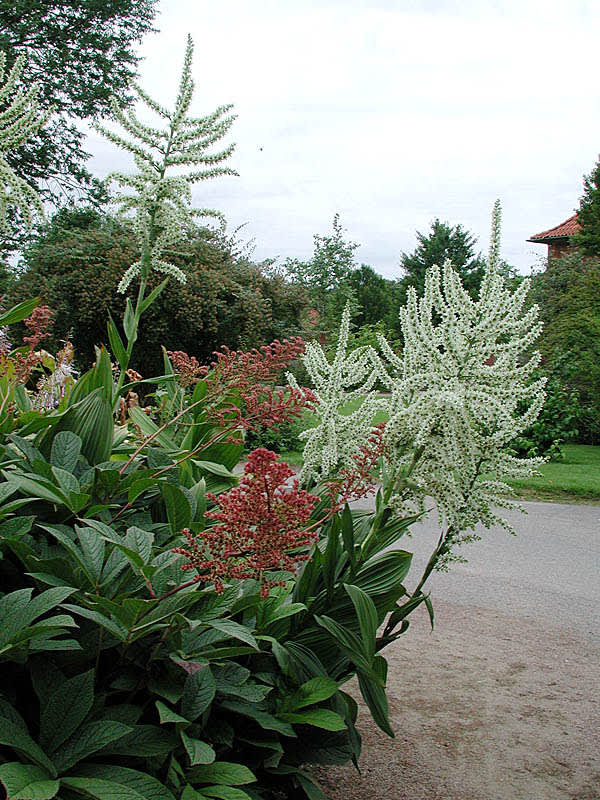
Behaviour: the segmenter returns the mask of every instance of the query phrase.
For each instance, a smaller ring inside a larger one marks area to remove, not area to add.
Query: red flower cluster
[[[50,335],[48,329],[52,323],[52,310],[46,305],[38,306],[23,323],[31,330],[31,334],[22,338],[30,347],[25,354],[21,352],[16,353],[14,357],[8,355],[8,351],[2,350],[0,355],[2,368],[5,372],[11,363],[17,383],[24,384],[29,380],[32,372],[42,361],[42,356],[36,349],[42,340]]]
[[[386,443],[384,437],[386,423],[382,422],[374,427],[368,439],[360,448],[359,453],[353,456],[354,466],[340,471],[337,479],[326,484],[331,500],[331,510],[335,511],[343,507],[345,503],[359,499],[375,491],[376,486],[373,480],[373,472],[379,460],[386,453]]]
[[[210,394],[219,398],[226,397],[228,392],[234,391],[241,402],[241,410],[236,404],[227,402],[212,410],[211,415],[215,422],[222,427],[231,425],[249,430],[256,430],[261,427],[275,428],[280,424],[300,416],[304,409],[313,410],[317,399],[314,393],[308,388],[297,389],[289,388],[274,391],[266,385],[275,382],[282,372],[287,367],[304,352],[305,343],[299,336],[282,342],[276,340],[269,345],[248,352],[232,351],[225,347],[216,354],[216,360],[211,363],[213,370],[208,379]]]
[[[298,480],[288,483],[294,473],[288,464],[278,461],[279,455],[260,447],[250,453],[240,485],[218,496],[206,495],[219,506],[219,511],[208,512],[205,516],[221,523],[194,536],[187,528],[182,532],[189,544],[189,549],[175,548],[173,552],[180,553],[188,559],[181,569],[198,571],[197,581],[214,582],[215,592],[220,593],[223,589],[223,582],[228,579],[257,579],[260,583],[262,597],[268,596],[270,587],[282,583],[268,579],[266,572],[274,570],[296,571],[300,563],[308,559],[308,553],[295,552],[312,544],[317,535],[315,529],[301,527],[307,523],[318,498],[298,488]]]
[[[221,347],[222,352],[215,352],[216,360],[210,365],[215,369],[216,378],[229,386],[234,386],[239,392],[252,388],[258,383],[271,383],[277,379],[281,372],[303,353],[305,349],[305,341],[300,337],[294,337],[283,342],[276,340],[269,345],[262,346],[260,351],[256,349],[246,352],[229,350],[226,346]]]
[[[174,371],[181,386],[188,387],[198,382],[199,378],[207,374],[208,368],[201,366],[195,357],[189,355],[183,351],[167,351],[167,355],[171,361]]]

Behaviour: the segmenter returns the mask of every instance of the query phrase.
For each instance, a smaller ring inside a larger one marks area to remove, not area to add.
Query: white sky
[[[162,0],[156,23],[161,32],[149,35],[142,45],[141,85],[159,101],[170,106],[176,92],[187,31],[195,40],[194,69],[196,91],[191,112],[199,117],[223,103],[233,103],[238,117],[229,137],[238,144],[231,163],[241,177],[221,178],[195,187],[196,204],[222,209],[232,229],[245,222],[242,238],[255,240],[254,258],[311,256],[313,233],[329,233],[334,213],[339,212],[348,238],[361,244],[356,258],[389,277],[397,277],[400,253],[415,248],[415,230],[426,232],[433,218],[461,224],[478,237],[478,249],[487,252],[491,206],[498,196],[503,204],[503,257],[526,274],[547,248],[525,242],[529,236],[564,221],[578,207],[583,174],[591,171],[600,153],[600,93],[599,78],[600,4],[597,0],[347,0]],[[127,163],[112,145],[91,134],[92,170],[101,175]]]

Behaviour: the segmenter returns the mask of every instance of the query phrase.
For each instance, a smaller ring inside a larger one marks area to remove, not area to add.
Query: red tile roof
[[[544,232],[532,236],[526,241],[537,243],[547,243],[556,239],[567,238],[574,235],[580,230],[581,226],[577,218],[577,214],[574,215],[562,223]]]

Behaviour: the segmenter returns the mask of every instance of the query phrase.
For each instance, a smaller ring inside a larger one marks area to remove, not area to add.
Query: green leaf
[[[188,677],[185,682],[181,705],[183,715],[192,721],[196,720],[210,705],[214,698],[216,691],[216,683],[210,667],[206,666],[199,669]]]
[[[286,721],[301,724],[310,725],[330,731],[340,731],[346,729],[346,724],[343,718],[338,714],[328,709],[317,708],[309,710],[291,713],[281,713],[280,717]]]
[[[214,750],[209,744],[194,738],[190,737],[182,730],[180,734],[182,742],[190,759],[190,766],[211,764],[215,761],[216,755]]]
[[[161,492],[165,503],[166,511],[172,534],[176,535],[180,534],[183,528],[188,528],[192,520],[192,508],[190,502],[182,490],[178,487],[170,483],[163,482],[161,485]]]
[[[10,762],[0,765],[0,781],[4,784],[7,794],[7,800],[49,800],[55,796],[59,788],[59,781],[52,778],[47,771],[38,766],[22,764],[17,762]]]
[[[338,683],[329,677],[315,677],[300,686],[293,695],[285,699],[285,709],[292,711],[306,707],[328,699],[334,695],[338,689]]]
[[[203,796],[214,798],[219,798],[219,800],[252,800],[252,797],[246,792],[234,786],[214,785],[212,786],[202,786],[202,792]]]
[[[3,716],[0,711],[0,744],[12,749],[22,755],[39,765],[47,769],[54,778],[56,775],[56,768],[52,762],[37,743],[30,737],[27,731],[14,721]]]
[[[146,800],[146,796],[131,787],[126,787],[113,781],[96,778],[82,778],[69,776],[62,778],[61,783],[63,786],[71,789],[79,794],[99,800]]]
[[[0,326],[10,325],[20,322],[30,316],[33,310],[39,305],[41,298],[36,296],[35,298],[21,302],[2,314],[0,314]]]
[[[160,724],[170,723],[185,723],[189,724],[191,721],[178,714],[161,701],[156,701],[155,704],[159,714]]]
[[[326,616],[319,616],[315,615],[314,619],[319,625],[327,630],[334,639],[344,654],[359,668],[367,672],[371,670],[370,660],[367,655],[364,645],[357,635],[347,628],[341,625],[334,620]]]
[[[373,719],[380,729],[394,739],[395,734],[389,722],[388,709],[388,704],[385,689],[385,683],[387,671],[387,663],[383,657],[377,656],[374,660],[373,669],[379,677],[382,685],[375,683],[369,676],[365,675],[358,671],[359,686],[363,697],[371,713]]]
[[[156,726],[147,724],[134,725],[129,734],[103,749],[103,753],[122,755],[130,755],[138,757],[149,757],[166,755],[174,749],[176,743],[173,735],[166,730]]]
[[[86,566],[86,572],[94,577],[95,582],[99,580],[103,568],[105,551],[105,541],[93,528],[75,526],[81,549]]]
[[[359,571],[353,583],[371,597],[380,594],[384,594],[398,587],[407,575],[412,561],[412,553],[400,550],[393,550],[369,559]]]
[[[206,783],[217,782],[222,785],[229,786],[237,786],[252,783],[256,781],[254,774],[247,767],[243,765],[230,762],[221,761],[207,765],[194,767],[188,772],[188,779],[194,783]],[[206,793],[206,789],[203,787],[202,792]]]
[[[128,361],[125,347],[112,317],[109,312],[109,318],[107,324],[108,336],[111,349],[122,369],[126,370],[128,367]]]
[[[344,584],[344,588],[350,597],[355,609],[359,624],[363,644],[368,655],[372,658],[375,652],[377,628],[377,610],[372,600],[363,590],[356,586]]]
[[[123,321],[123,326],[128,342],[134,342],[137,338],[137,329],[135,315],[131,300],[130,298],[127,298],[125,311]]]
[[[206,623],[212,628],[247,644],[257,650],[260,649],[256,640],[250,632],[248,628],[232,620],[211,620]]]
[[[86,780],[103,780],[119,786],[123,791],[122,800],[136,800],[138,798],[124,792],[132,790],[144,800],[175,800],[172,792],[155,778],[143,772],[129,768],[108,764],[88,764],[78,768],[75,773],[77,777],[81,776]],[[92,793],[91,797],[97,797],[101,800],[121,800],[119,796],[107,798]]]
[[[155,535],[136,526],[132,526],[126,531],[125,543],[128,547],[139,555],[144,565],[147,565],[150,560],[152,553],[152,547]]]
[[[141,306],[141,313],[144,313],[147,309],[155,300],[160,294],[166,286],[168,284],[169,278],[166,278],[157,286],[152,290],[144,300]]]
[[[255,703],[239,701],[224,700],[219,703],[219,707],[232,712],[249,718],[255,721],[265,730],[272,730],[288,737],[296,737],[296,733],[290,724],[268,713],[257,708]]]
[[[63,681],[55,687],[46,705],[42,707],[40,717],[40,743],[45,750],[52,752],[68,739],[84,720],[91,708],[93,701],[94,669]]]
[[[310,776],[299,772],[295,777],[309,800],[327,800],[327,799],[314,779]]]
[[[64,604],[62,607],[87,619],[96,623],[110,632],[118,639],[122,641],[126,640],[128,632],[126,628],[118,624],[101,613],[83,606]]]
[[[68,430],[64,430],[57,433],[52,443],[50,458],[50,463],[54,466],[66,471],[72,473],[77,463],[82,446],[82,440],[78,435]]]
[[[123,737],[132,731],[132,728],[119,722],[106,719],[89,723],[77,729],[68,741],[67,741],[53,753],[53,760],[59,772],[64,772],[90,755],[100,750],[110,743]]]

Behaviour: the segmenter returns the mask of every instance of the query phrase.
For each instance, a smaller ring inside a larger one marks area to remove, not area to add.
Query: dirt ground
[[[431,632],[426,614],[414,613],[409,631],[387,651],[390,716],[397,737],[391,740],[374,726],[367,711],[361,707],[359,726],[364,739],[359,776],[353,767],[331,767],[318,773],[321,785],[330,800],[600,800],[600,642],[589,644],[575,632],[532,619],[516,618],[485,609],[470,608],[437,601],[435,630]]]

